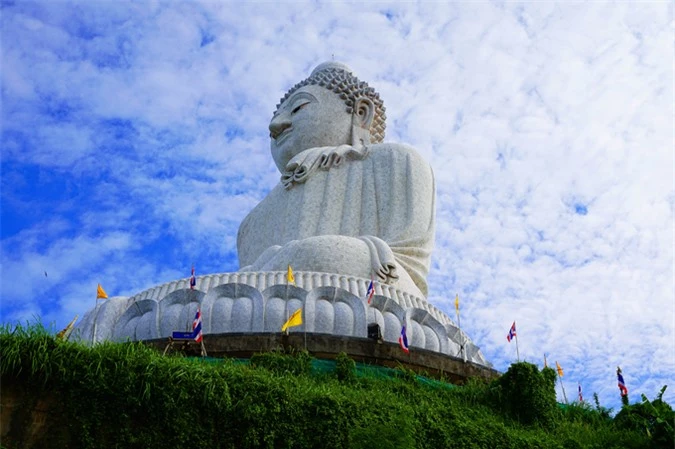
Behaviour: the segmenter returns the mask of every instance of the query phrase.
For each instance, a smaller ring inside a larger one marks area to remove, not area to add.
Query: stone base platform
[[[310,334],[364,338],[368,336],[368,325],[379,325],[384,342],[396,344],[405,325],[410,349],[422,349],[453,357],[458,357],[485,366],[490,366],[477,345],[444,313],[423,298],[412,296],[389,285],[376,283],[374,294],[369,304],[365,295],[371,280],[324,273],[298,272],[295,277],[296,285],[287,285],[284,272],[240,272],[209,275],[198,277],[194,289],[190,289],[187,278],[154,287],[131,297],[114,297],[100,302],[85,315],[74,331],[73,337],[91,345],[105,340],[118,341],[144,341],[166,338],[174,331],[191,331],[196,311],[201,310],[204,336],[241,334],[278,333],[288,317],[296,311],[302,308],[303,324],[292,331]]]
[[[288,335],[281,333],[246,333],[205,335],[203,341],[209,357],[225,357],[250,358],[253,354],[278,350],[300,350],[305,349],[313,356],[320,359],[335,359],[340,352],[344,352],[357,362],[393,368],[401,366],[426,376],[445,379],[454,384],[462,384],[470,378],[478,377],[488,379],[493,379],[499,376],[499,372],[486,366],[468,361],[464,362],[461,358],[444,355],[437,352],[418,348],[411,348],[408,354],[404,353],[398,344],[377,341],[373,339],[330,335],[326,334],[296,332]],[[143,341],[148,345],[162,352],[168,343],[168,339],[154,339]],[[189,355],[199,355],[198,352]]]

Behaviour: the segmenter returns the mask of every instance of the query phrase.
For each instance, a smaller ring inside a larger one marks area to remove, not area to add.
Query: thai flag
[[[628,394],[628,390],[625,384],[624,379],[620,370],[617,370],[618,384],[618,388],[620,389],[621,395],[621,396],[625,396]]]
[[[578,398],[580,403],[584,403],[583,402],[582,388],[580,384],[578,384]]]
[[[190,288],[190,289],[194,289],[195,285],[196,285],[195,270],[194,266],[192,266],[191,275],[189,282]]]
[[[517,335],[516,332],[516,326],[515,321],[514,321],[507,336],[507,341],[509,342]]]
[[[405,353],[409,353],[408,341],[406,333],[406,327],[402,326],[401,334],[398,341],[402,349]]]
[[[374,285],[373,280],[372,278],[369,286],[367,290],[367,303],[370,304],[374,294]]]
[[[203,338],[202,331],[202,322],[200,309],[198,307],[195,317],[193,321],[193,330],[194,340],[199,343],[201,343]]]

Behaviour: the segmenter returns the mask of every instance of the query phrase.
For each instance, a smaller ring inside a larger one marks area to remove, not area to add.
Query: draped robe
[[[435,207],[435,188],[432,169],[411,146],[384,143],[369,146],[362,160],[349,160],[328,170],[318,170],[301,183],[286,188],[280,183],[246,217],[239,228],[237,244],[241,271],[284,271],[289,263],[297,271],[321,271],[370,278],[374,272],[380,280],[417,296],[425,297],[427,293],[427,278],[434,235]]]

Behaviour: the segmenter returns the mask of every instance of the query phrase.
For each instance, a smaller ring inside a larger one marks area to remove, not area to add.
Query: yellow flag
[[[97,291],[97,299],[107,299],[108,297],[107,293],[104,290],[100,284],[98,284]]]
[[[455,307],[457,314],[459,311],[459,298],[457,293],[455,301]]]
[[[556,360],[556,364],[558,375],[561,377],[563,377],[564,373],[562,368]]]
[[[286,329],[290,327],[302,325],[303,324],[302,317],[302,308],[296,310],[284,324],[281,329],[282,332],[287,330]]]
[[[288,267],[287,278],[288,283],[291,284],[295,285],[295,280],[292,268],[291,267],[289,263]]]
[[[57,332],[56,338],[59,339],[63,340],[67,340],[72,332],[74,325],[78,318],[77,314],[74,319],[62,330],[58,333]]]

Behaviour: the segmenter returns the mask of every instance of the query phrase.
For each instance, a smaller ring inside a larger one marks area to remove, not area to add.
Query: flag
[[[98,284],[97,289],[97,294],[96,299],[107,299],[108,297],[107,293],[104,290],[100,284]]]
[[[459,311],[459,300],[458,295],[457,293],[455,300],[455,306],[456,312],[458,315]]]
[[[195,317],[193,321],[193,330],[194,340],[199,343],[201,343],[203,339],[202,328],[202,322],[200,309],[198,307]]]
[[[579,382],[578,387],[578,399],[580,403],[584,403],[583,402],[582,388]]]
[[[302,315],[302,307],[294,312],[284,324],[281,329],[282,333],[283,332],[287,330],[287,328],[295,326],[299,326],[303,324]]]
[[[399,341],[400,346],[405,353],[409,353],[408,341],[406,333],[406,329],[405,325],[403,326],[402,327],[401,334],[398,341]]]
[[[556,360],[556,366],[557,372],[560,377],[563,377],[564,373],[562,368]]]
[[[66,341],[69,337],[72,332],[74,325],[78,318],[77,314],[74,319],[62,330],[58,333],[57,332],[56,338],[62,340]]]
[[[374,294],[374,283],[372,277],[369,286],[367,290],[367,303],[370,305]]]
[[[620,388],[621,396],[625,396],[628,394],[628,390],[625,384],[620,367],[617,367],[617,372],[618,386],[619,390]]]
[[[195,269],[193,264],[191,272],[191,276],[189,280],[190,289],[194,289],[194,288],[196,284]]]
[[[517,336],[516,331],[516,326],[515,321],[514,321],[507,336],[507,341],[510,342],[513,338]]]
[[[287,276],[287,281],[290,285],[291,284],[295,285],[295,280],[292,268],[291,267],[289,263],[288,267]]]

